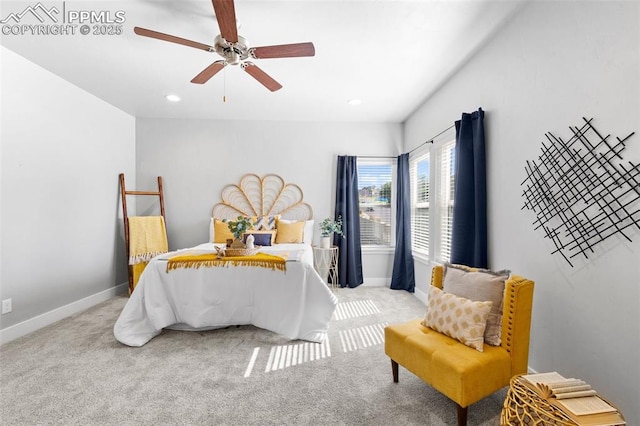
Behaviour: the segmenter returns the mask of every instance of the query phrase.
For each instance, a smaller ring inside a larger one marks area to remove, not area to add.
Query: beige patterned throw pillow
[[[505,282],[508,278],[510,273],[506,270],[500,271],[492,271],[484,269],[474,270],[461,265],[445,264],[443,283],[442,289],[446,292],[475,301],[489,301],[493,302],[493,306],[487,320],[487,325],[484,334],[484,339],[487,344],[497,346],[501,345],[501,335],[504,291],[505,289]]]
[[[484,333],[488,316],[492,305],[491,301],[478,302],[446,293],[436,287],[431,286],[427,306],[427,310],[423,324],[432,329],[456,339],[462,343],[483,353]]]

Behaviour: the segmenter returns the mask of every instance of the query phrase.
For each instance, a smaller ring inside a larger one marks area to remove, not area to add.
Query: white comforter
[[[326,337],[329,322],[338,300],[313,268],[313,257],[310,245],[296,244],[280,244],[260,250],[274,255],[284,251],[289,254],[285,272],[259,267],[235,266],[221,267],[182,268],[166,272],[167,258],[181,254],[186,249],[155,257],[146,267],[114,327],[114,334],[117,340],[128,346],[142,346],[166,328],[190,330],[219,328],[231,325],[252,325],[273,331],[292,339],[299,339],[321,343]],[[189,250],[192,254],[216,252],[213,244],[202,244]]]

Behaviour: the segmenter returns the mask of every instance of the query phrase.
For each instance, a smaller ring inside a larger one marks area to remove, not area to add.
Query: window
[[[439,178],[440,195],[439,200],[440,215],[439,220],[440,231],[439,240],[440,244],[436,253],[435,259],[439,261],[449,261],[451,250],[451,238],[454,200],[455,170],[455,143],[453,141],[443,145],[439,152]]]
[[[381,246],[388,247],[392,246],[393,222],[393,217],[395,213],[392,208],[393,193],[395,192],[393,175],[394,169],[393,159],[377,159],[357,158],[360,219],[361,245],[366,246]]]
[[[429,200],[430,178],[430,171],[429,152],[417,157],[410,165],[410,176],[412,200],[411,199],[412,212],[411,216],[412,236],[413,244],[411,249],[415,252],[428,256],[429,252]]]
[[[455,177],[455,140],[439,144],[431,145],[424,149],[415,152],[410,159],[410,167],[412,218],[411,222],[412,230],[412,250],[417,256],[442,262],[450,260]]]

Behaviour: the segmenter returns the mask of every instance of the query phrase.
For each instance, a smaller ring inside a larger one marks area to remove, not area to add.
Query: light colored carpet
[[[399,383],[393,384],[390,362],[384,353],[382,329],[385,325],[424,316],[424,305],[409,293],[385,288],[362,287],[335,290],[340,302],[330,326],[329,340],[321,345],[288,340],[271,332],[251,326],[242,326],[204,332],[165,331],[140,349],[123,346],[113,338],[112,327],[128,298],[116,297],[95,307],[0,347],[0,424],[8,425],[456,425],[456,405],[401,367]],[[506,388],[469,407],[468,425],[498,425]]]

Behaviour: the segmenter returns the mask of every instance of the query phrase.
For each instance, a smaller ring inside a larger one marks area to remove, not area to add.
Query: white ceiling
[[[302,0],[274,1],[235,0],[235,10],[239,25],[238,33],[247,39],[250,47],[312,41],[317,52],[314,57],[253,60],[257,65],[284,86],[273,94],[238,67],[228,66],[204,85],[191,84],[190,80],[220,56],[214,53],[135,35],[132,27],[138,26],[211,45],[219,31],[211,0],[158,1],[146,0],[122,1],[42,1],[43,6],[61,9],[115,12],[122,9],[126,20],[122,25],[123,35],[37,35],[1,35],[1,44],[111,104],[137,117],[262,120],[401,122],[449,77],[520,8],[524,0],[414,1],[377,0],[337,1]],[[1,1],[0,21],[38,1]],[[182,102],[168,103],[163,96],[169,93],[180,95]],[[38,23],[33,16],[24,15],[20,23]],[[360,106],[349,106],[346,101],[352,98],[362,99]]]

